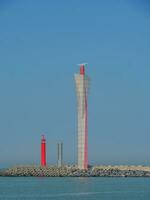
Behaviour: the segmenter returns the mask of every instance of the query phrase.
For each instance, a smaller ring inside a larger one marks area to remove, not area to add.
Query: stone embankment
[[[99,166],[89,167],[89,169],[85,170],[80,170],[73,166],[66,166],[62,167],[50,166],[45,167],[33,166],[17,166],[19,167],[14,167],[7,169],[1,170],[0,172],[0,176],[10,176],[14,177],[23,176],[31,177],[29,176],[40,177],[88,177],[150,177],[150,167],[138,166]]]

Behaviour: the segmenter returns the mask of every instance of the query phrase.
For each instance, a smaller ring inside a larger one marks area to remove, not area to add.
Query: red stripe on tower
[[[83,75],[85,74],[85,70],[84,65],[80,65],[80,74]]]

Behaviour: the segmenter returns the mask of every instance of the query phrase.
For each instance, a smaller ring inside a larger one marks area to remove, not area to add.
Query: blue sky
[[[76,159],[76,99],[75,92],[74,73],[78,72],[78,63],[85,62],[89,64],[86,70],[91,79],[91,84],[89,98],[89,159],[91,164],[150,164],[149,154],[150,150],[150,108],[149,104],[150,100],[150,25],[150,4],[148,1],[136,0],[127,1],[119,0],[85,0],[81,1],[65,0],[61,1],[55,0],[31,0],[22,0],[4,1],[0,0],[0,139],[0,167],[19,164],[39,164],[40,159],[40,142],[41,134],[45,133],[47,140],[47,159],[49,164],[56,164],[56,143],[63,140],[64,146],[64,159],[65,163],[74,163]]]

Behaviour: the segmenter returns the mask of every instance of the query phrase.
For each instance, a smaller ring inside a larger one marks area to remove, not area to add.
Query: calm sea
[[[4,178],[0,177],[0,200],[11,200],[9,199],[18,200],[24,200],[28,199],[35,200],[39,199],[40,200],[46,199],[59,200],[150,200],[150,178],[100,178],[102,177],[96,178],[43,178],[45,177],[39,178],[32,178],[24,177],[26,178],[21,177],[15,178],[4,177]]]

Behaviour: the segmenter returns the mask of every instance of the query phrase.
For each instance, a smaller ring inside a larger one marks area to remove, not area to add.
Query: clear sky
[[[0,0],[0,167],[19,164],[38,164],[40,160],[40,142],[41,134],[45,133],[47,140],[47,159],[49,164],[56,164],[56,145],[58,141],[63,141],[64,145],[64,159],[65,163],[74,163],[76,158],[76,99],[75,92],[74,73],[78,72],[78,63],[85,62],[89,64],[86,70],[91,79],[91,84],[89,98],[89,159],[91,164],[141,164],[150,165],[150,52],[150,1],[142,0],[56,0]]]

